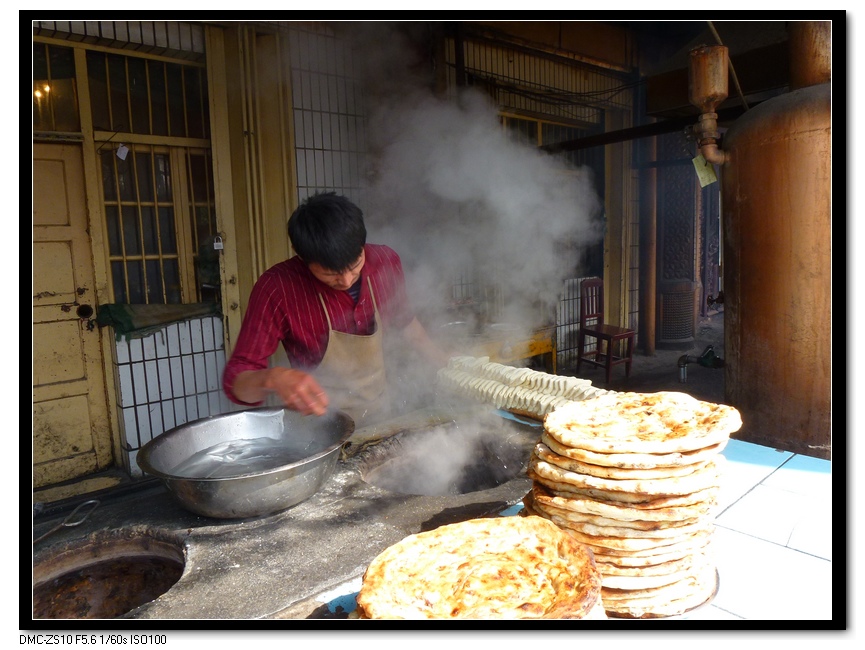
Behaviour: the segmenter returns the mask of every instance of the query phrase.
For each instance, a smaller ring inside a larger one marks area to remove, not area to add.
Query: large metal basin
[[[284,408],[264,407],[201,419],[169,430],[144,445],[137,455],[138,466],[146,473],[161,478],[183,507],[197,514],[217,518],[241,518],[271,514],[293,506],[316,493],[334,471],[340,448],[354,431],[354,421],[345,413],[332,411],[323,416],[305,416]],[[242,455],[254,443],[257,455],[253,463]],[[230,451],[224,456],[206,454],[213,449]],[[209,463],[189,462],[204,457]],[[263,453],[272,445],[273,454]]]

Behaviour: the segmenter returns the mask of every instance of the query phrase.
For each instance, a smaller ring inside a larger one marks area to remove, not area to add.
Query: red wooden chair
[[[583,361],[606,369],[606,384],[610,383],[612,366],[624,363],[627,378],[631,368],[635,330],[604,323],[604,293],[603,280],[599,278],[586,278],[580,282],[580,326],[578,334],[577,374]],[[595,349],[586,351],[586,337],[594,337],[596,342]]]

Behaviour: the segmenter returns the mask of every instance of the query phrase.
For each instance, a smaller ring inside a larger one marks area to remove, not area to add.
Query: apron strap
[[[330,317],[324,301],[323,295],[319,291],[318,296],[325,314],[328,325],[329,332],[333,329]]]

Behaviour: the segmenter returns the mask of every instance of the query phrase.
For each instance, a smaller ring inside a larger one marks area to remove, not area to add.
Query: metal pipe
[[[687,379],[687,365],[690,363],[697,363],[703,367],[712,368],[723,368],[725,364],[723,359],[715,355],[713,345],[708,345],[704,350],[700,357],[696,357],[686,354],[682,355],[678,360],[679,376],[680,383],[686,383]]]
[[[695,362],[697,358],[695,358],[686,354],[680,357],[678,361],[679,375],[679,379],[680,383],[687,383],[687,364]]]
[[[728,69],[729,65],[728,48],[722,45],[697,47],[690,51],[689,84],[689,101],[702,111],[698,124],[693,128],[697,141],[700,153],[708,163],[723,165],[728,159],[727,154],[718,147],[719,134],[716,108],[728,97]]]
[[[790,89],[794,90],[820,84],[831,82],[831,47],[832,25],[831,21],[790,21],[788,25],[790,52]]]
[[[720,134],[718,130],[717,117],[717,113],[712,112],[702,114],[697,126],[694,129],[696,133],[700,152],[708,163],[723,165],[728,159],[728,154],[719,148],[718,141]]]

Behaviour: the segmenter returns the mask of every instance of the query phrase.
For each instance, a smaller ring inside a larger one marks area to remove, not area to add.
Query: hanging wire
[[[731,58],[728,58],[728,66],[739,96],[746,110],[750,110],[738,80]],[[721,38],[711,21],[707,21],[708,26],[715,39],[719,45],[723,45]]]
[[[74,527],[83,523],[95,508],[99,506],[100,501],[95,499],[84,501],[80,504],[61,522],[37,538],[32,541],[34,545],[64,527]],[[83,515],[78,513],[84,509]]]

